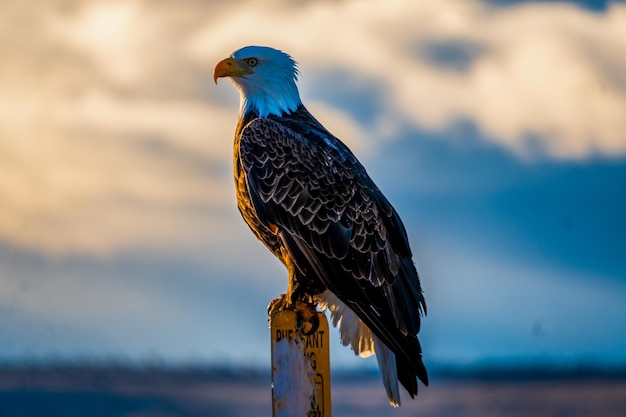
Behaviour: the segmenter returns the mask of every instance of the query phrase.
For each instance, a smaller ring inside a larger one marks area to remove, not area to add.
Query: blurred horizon
[[[99,0],[31,2],[12,0],[0,3],[0,45],[4,53],[0,79],[0,364],[109,363],[251,367],[269,367],[269,336],[265,306],[287,288],[286,270],[250,233],[237,212],[232,181],[232,138],[238,111],[238,91],[226,80],[213,85],[213,65],[243,45],[262,44],[284,49],[300,63],[299,88],[304,104],[328,129],[350,146],[404,220],[429,307],[419,335],[427,367],[544,366],[570,370],[589,364],[601,369],[626,367],[626,87],[626,3],[619,1],[584,1],[467,0],[362,2],[355,0],[308,2],[277,0],[270,2]],[[331,331],[331,365],[339,369],[375,369],[375,359],[359,359],[339,343],[337,331]]]
[[[203,371],[150,369],[75,369],[52,369],[0,370],[0,413],[5,417],[22,417],[26,415],[43,415],[122,417],[138,415],[159,417],[170,416],[243,416],[267,414],[271,413],[270,374],[233,372],[213,373]],[[468,416],[520,416],[589,415],[606,417],[621,416],[626,400],[623,395],[626,384],[625,374],[616,378],[596,375],[580,378],[522,375],[512,378],[506,375],[449,375],[444,378],[436,378],[429,387],[422,389],[414,400],[403,396],[402,407],[393,410],[388,403],[377,374],[362,372],[344,374],[335,372],[332,381],[332,409],[334,414],[344,416],[385,415],[391,413],[399,417],[416,416],[447,417],[460,414]]]
[[[203,361],[171,362],[158,357],[138,360],[134,358],[57,358],[50,357],[36,360],[30,358],[23,361],[0,361],[0,374],[4,373],[18,377],[26,377],[33,372],[44,376],[59,373],[66,375],[73,373],[82,374],[98,374],[115,373],[124,376],[155,374],[174,379],[178,376],[191,377],[196,376],[213,379],[228,378],[235,380],[239,378],[271,378],[271,368],[270,357],[265,364],[257,363]],[[582,360],[578,362],[560,363],[548,358],[540,358],[516,360],[510,358],[502,360],[487,359],[465,363],[443,362],[431,361],[426,363],[430,380],[454,380],[458,381],[477,380],[521,381],[538,380],[564,380],[607,379],[626,380],[626,363],[604,363],[591,360]],[[341,362],[338,366],[331,364],[331,376],[333,380],[354,380],[363,377],[380,378],[378,366],[374,363],[357,365]]]

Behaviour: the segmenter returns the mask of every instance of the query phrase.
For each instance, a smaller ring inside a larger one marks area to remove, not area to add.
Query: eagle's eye
[[[258,60],[255,58],[250,58],[246,60],[246,62],[249,67],[253,67],[257,65],[258,64]]]

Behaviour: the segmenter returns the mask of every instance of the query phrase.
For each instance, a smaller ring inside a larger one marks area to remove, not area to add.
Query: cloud
[[[626,150],[626,50],[620,46],[626,35],[626,5],[613,3],[604,13],[593,13],[563,4],[532,4],[493,9],[477,1],[364,2],[356,1],[303,3],[286,1],[216,4],[209,2],[158,3],[134,0],[67,2],[4,2],[0,8],[0,43],[4,56],[0,74],[0,196],[4,213],[0,219],[0,239],[16,245],[55,253],[80,252],[104,254],[145,247],[184,251],[223,236],[234,239],[245,236],[245,227],[236,229],[230,163],[238,96],[226,82],[214,87],[209,77],[214,63],[244,44],[268,44],[290,51],[302,64],[302,91],[313,92],[329,88],[317,74],[341,73],[355,81],[352,92],[362,86],[380,105],[368,104],[367,97],[321,100],[304,98],[316,115],[359,153],[368,153],[406,127],[445,132],[460,121],[473,123],[486,139],[522,157],[585,158],[595,155],[622,155]],[[357,110],[367,103],[369,120],[364,126]]]
[[[404,123],[424,129],[445,130],[460,120],[469,120],[478,126],[486,138],[522,156],[536,153],[553,158],[584,158],[595,154],[610,155],[623,154],[626,149],[626,89],[626,51],[619,46],[626,35],[626,5],[614,3],[605,13],[592,13],[567,4],[529,4],[495,10],[478,2],[449,0],[434,2],[316,2],[297,9],[285,7],[279,11],[256,4],[247,4],[220,19],[220,25],[209,24],[199,32],[190,49],[201,57],[216,45],[227,50],[251,42],[272,44],[290,51],[303,63],[305,83],[307,71],[336,67],[383,85],[388,93],[385,99],[388,112],[402,114]],[[451,72],[450,64],[454,58],[457,66]]]
[[[621,360],[626,333],[616,318],[622,316],[626,310],[620,301],[626,294],[626,284],[616,281],[597,285],[604,277],[582,275],[570,268],[557,268],[497,257],[490,253],[481,253],[484,249],[431,237],[428,247],[422,253],[436,272],[436,279],[432,279],[434,270],[424,274],[429,313],[421,331],[424,349],[432,359],[463,361],[481,360],[499,358],[551,359],[561,363],[573,362],[585,358]],[[536,322],[543,323],[544,338],[538,340],[533,333]],[[581,306],[581,300],[594,300],[594,304]],[[601,310],[593,305],[602,305]],[[437,249],[442,244],[446,246]]]
[[[5,199],[0,227],[0,234],[7,235],[16,243],[58,251],[77,249],[99,252],[153,240],[178,242],[203,234],[197,228],[198,222],[218,233],[219,223],[210,226],[212,217],[225,207],[231,194],[228,170],[229,146],[224,146],[233,133],[213,128],[210,121],[224,114],[217,109],[212,111],[198,103],[176,103],[156,104],[150,101],[120,100],[105,94],[87,94],[68,103],[61,97],[45,116],[41,115],[15,132],[21,136],[2,143],[2,161],[6,171],[0,180],[0,188]],[[206,140],[217,133],[221,140]],[[224,154],[223,161],[217,160],[214,154]]]
[[[265,256],[258,262],[248,257],[245,263],[231,255],[237,249],[254,254],[257,243],[250,239],[234,248],[227,241],[228,251],[215,254],[216,247],[206,247],[203,256],[225,256],[229,269],[211,268],[204,264],[179,257],[175,260],[164,256],[157,259],[134,253],[109,259],[96,259],[92,256],[71,256],[52,258],[32,252],[15,250],[1,246],[0,257],[0,330],[6,341],[0,347],[0,361],[11,359],[122,359],[145,359],[147,354],[163,355],[169,360],[184,360],[238,358],[258,364],[265,364],[268,356],[266,304],[286,285],[284,276],[276,274],[279,262]]]
[[[179,32],[140,2],[91,2],[68,10],[55,6],[30,7],[19,1],[5,6],[4,21],[24,14],[33,23],[28,30],[11,23],[11,36],[1,37],[8,56],[0,80],[0,159],[4,170],[0,181],[3,215],[0,219],[0,238],[16,245],[60,253],[75,251],[102,254],[134,247],[163,247],[191,246],[207,239],[205,230],[210,230],[213,237],[229,233],[222,220],[234,199],[230,181],[231,138],[236,114],[201,96],[203,83],[209,86],[208,69],[187,65],[173,44]],[[168,81],[172,75],[180,76],[184,81]],[[181,69],[170,59],[180,57]],[[193,90],[187,83],[195,84],[199,91]]]

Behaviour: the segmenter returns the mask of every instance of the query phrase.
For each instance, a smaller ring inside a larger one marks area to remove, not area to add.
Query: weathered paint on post
[[[331,417],[330,363],[329,356],[329,328],[327,319],[323,313],[317,312],[319,325],[316,331],[307,335],[302,333],[302,329],[298,329],[297,314],[295,310],[282,310],[274,313],[270,321],[272,353],[272,400],[274,417],[293,416],[294,405],[290,402],[297,401],[298,394],[291,393],[282,388],[286,384],[290,384],[290,389],[295,385],[303,387],[312,391],[309,395],[310,406],[302,417]],[[286,351],[296,352],[296,356],[303,358],[305,367],[301,366],[294,366],[290,369],[281,369],[289,363]],[[281,343],[289,343],[287,351]],[[292,375],[295,371],[301,375]],[[276,380],[283,377],[283,381]]]

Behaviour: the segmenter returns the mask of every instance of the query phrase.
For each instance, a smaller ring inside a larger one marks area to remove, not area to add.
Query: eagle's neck
[[[289,78],[277,79],[269,78],[265,80],[256,80],[255,84],[243,78],[233,80],[240,91],[240,117],[248,113],[255,113],[258,117],[281,116],[289,114],[297,110],[302,103],[299,94],[296,84],[294,79]]]

